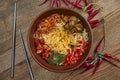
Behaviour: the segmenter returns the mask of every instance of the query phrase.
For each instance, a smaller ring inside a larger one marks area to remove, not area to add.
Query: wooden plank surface
[[[48,9],[49,9],[49,2],[48,2],[40,7],[38,6],[40,2],[44,1],[42,0],[17,0],[17,30],[16,37],[16,60],[15,65],[16,63],[15,70],[15,79],[13,80],[30,80],[28,71],[27,66],[25,60],[25,56],[24,56],[20,40],[18,32],[18,29],[21,28],[26,45],[27,47],[27,32],[35,18],[41,13]],[[13,17],[13,0],[0,0],[0,80],[10,80],[10,66],[11,60],[12,41],[12,37]],[[34,75],[36,79],[37,80],[120,80],[120,69],[117,68],[110,64],[106,62],[102,62],[104,63],[100,66],[100,68],[95,75],[91,77],[90,75],[92,71],[92,70],[89,71],[83,74],[79,74],[80,72],[80,70],[73,71],[65,73],[59,73],[51,72],[45,69],[44,69],[37,64],[29,54],[29,56],[30,60]],[[109,52],[119,57],[120,59],[120,0],[96,0],[96,3],[100,5],[104,8],[104,12],[103,12],[97,16],[97,18],[101,18],[104,17],[105,19],[106,24],[105,28],[106,32],[105,31],[106,36],[105,43],[106,41],[104,53],[105,52]],[[92,53],[94,48],[103,35],[103,28],[104,24],[93,30],[94,40],[93,49],[92,47],[91,55]],[[66,7],[64,6],[66,5],[62,4],[63,7]],[[78,12],[80,11],[76,9],[77,13]]]

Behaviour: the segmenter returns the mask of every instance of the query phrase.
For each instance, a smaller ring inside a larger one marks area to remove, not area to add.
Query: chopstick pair
[[[15,50],[16,36],[16,12],[17,8],[16,7],[16,2],[15,0],[14,7],[14,14],[13,27],[12,41],[12,48],[11,61],[11,78],[14,78],[14,74],[15,60]],[[25,45],[24,41],[21,30],[19,28],[19,34],[21,39],[22,45],[24,52],[26,61],[28,68],[30,76],[30,78],[32,80],[34,80],[33,72],[32,71],[29,59]]]

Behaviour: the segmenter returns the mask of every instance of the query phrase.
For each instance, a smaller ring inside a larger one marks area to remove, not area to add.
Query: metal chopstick
[[[12,48],[11,61],[11,78],[14,78],[14,71],[15,59],[15,45],[16,39],[15,41],[16,37],[16,2],[15,0],[14,7],[14,14],[13,27],[12,40]]]
[[[30,63],[27,52],[24,41],[21,30],[19,28],[19,34],[21,39],[23,50],[24,48],[25,57],[28,68],[31,80],[34,80],[33,72],[32,71]]]

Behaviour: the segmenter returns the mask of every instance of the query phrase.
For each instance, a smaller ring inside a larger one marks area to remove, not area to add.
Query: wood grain
[[[48,2],[40,7],[38,5],[44,0],[17,0],[17,19],[16,46],[16,60],[15,65],[16,63],[15,70],[15,79],[13,80],[30,80],[30,79],[27,67],[25,60],[25,57],[23,53],[22,47],[18,33],[18,29],[21,28],[25,42],[25,43],[27,47],[27,32],[35,18],[41,13],[48,9],[49,9],[49,2]],[[0,0],[0,80],[11,80],[10,77],[10,67],[11,59],[12,41],[12,37],[13,17],[13,1],[9,0]],[[91,75],[92,70],[89,71],[83,74],[79,74],[81,70],[79,70],[63,73],[59,73],[51,72],[45,69],[44,69],[37,64],[29,54],[29,56],[30,60],[34,75],[36,80],[120,80],[120,69],[119,69],[108,63],[104,61],[100,68],[95,75],[91,77],[90,75]],[[106,36],[105,43],[106,41],[105,46],[104,52],[109,52],[114,55],[118,56],[120,58],[120,14],[120,0],[95,0],[97,4],[98,4],[104,8],[104,12],[103,12],[96,17],[97,18],[105,18],[105,23],[106,21],[105,28],[105,34]],[[103,26],[105,25],[100,25],[99,27],[94,29],[93,32],[94,38],[94,42],[93,47],[90,53],[92,54],[95,47],[104,34],[103,31]],[[77,9],[75,9],[76,11],[82,13]],[[64,6],[66,5],[62,4],[63,7],[66,7]],[[81,14],[85,15],[84,13]],[[28,49],[27,50],[29,53]]]

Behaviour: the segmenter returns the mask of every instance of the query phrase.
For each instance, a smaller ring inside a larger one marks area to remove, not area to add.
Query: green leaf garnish
[[[57,52],[55,53],[50,55],[48,59],[48,62],[51,64],[57,65],[61,65],[64,61],[64,54],[61,54]]]

